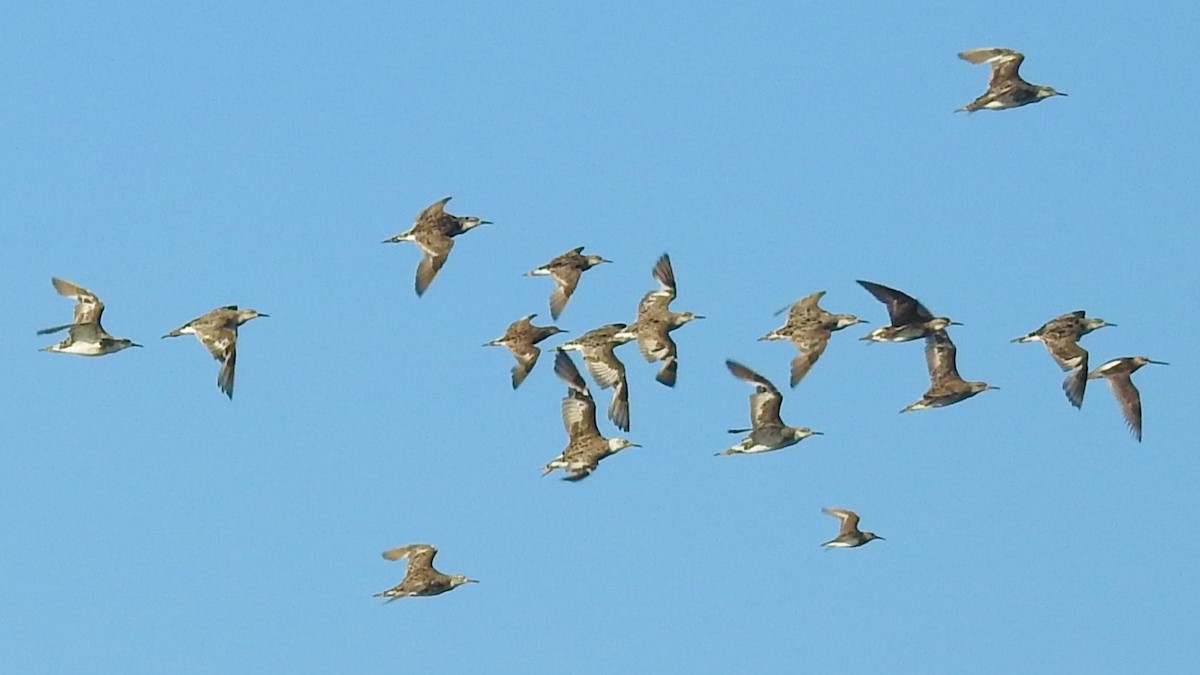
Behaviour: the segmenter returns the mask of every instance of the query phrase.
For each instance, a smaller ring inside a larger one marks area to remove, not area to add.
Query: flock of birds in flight
[[[646,362],[661,363],[655,380],[671,388],[677,381],[678,349],[670,333],[702,315],[670,309],[678,290],[670,257],[664,253],[651,268],[658,287],[643,296],[632,324],[616,323],[601,326],[556,347],[554,372],[567,386],[560,413],[569,440],[564,450],[543,467],[543,476],[561,468],[570,482],[591,476],[601,461],[637,443],[621,437],[606,438],[599,430],[595,400],[569,352],[578,352],[597,387],[613,390],[606,416],[621,432],[630,430],[629,390],[624,366],[614,348],[635,341]],[[861,279],[857,282],[887,308],[889,323],[866,334],[860,340],[896,343],[924,339],[930,386],[919,400],[903,408],[900,413],[953,405],[994,387],[984,382],[962,380],[956,365],[956,349],[947,329],[959,323],[934,315],[920,301],[901,291]],[[1166,363],[1139,356],[1116,358],[1088,371],[1088,352],[1079,345],[1080,337],[1112,323],[1076,311],[1060,315],[1013,343],[1041,342],[1067,376],[1061,385],[1071,406],[1082,407],[1087,380],[1106,378],[1134,437],[1142,440],[1141,397],[1130,376],[1143,366]],[[725,362],[732,376],[751,385],[749,427],[729,431],[746,437],[717,455],[758,454],[784,449],[821,432],[784,424],[780,412],[784,395],[769,379],[737,361]],[[833,333],[865,321],[853,315],[829,313],[818,305],[825,291],[814,292],[790,305],[785,323],[759,340],[791,342],[799,351],[791,363],[789,386],[796,387],[824,353]],[[415,274],[415,294],[423,295],[447,261],[456,237],[490,221],[446,213],[447,196],[421,211],[409,230],[383,243],[415,242],[424,252]],[[51,279],[58,294],[75,299],[73,322],[38,331],[38,335],[68,330],[66,339],[41,351],[100,357],[142,344],[108,334],[100,323],[105,306],[94,293],[70,281]],[[1024,81],[1017,72],[1025,56],[1009,48],[982,48],[959,53],[961,58],[975,64],[991,63],[988,91],[958,111],[999,110],[1027,105],[1064,93]],[[239,327],[252,319],[269,315],[232,305],[217,308],[162,336],[194,335],[220,364],[217,387],[232,400]],[[375,595],[391,601],[402,597],[436,595],[475,581],[459,574],[445,575],[432,566],[438,549],[428,544],[413,544],[383,552],[385,560],[408,562],[402,583]],[[484,345],[506,347],[516,361],[511,372],[512,388],[521,386],[538,361],[540,342],[564,331],[555,326],[535,326],[533,313],[514,321],[502,336]],[[609,261],[598,255],[585,255],[580,246],[525,274],[551,277],[556,285],[549,298],[551,317],[560,318],[586,270]],[[822,546],[851,549],[883,537],[858,530],[859,516],[851,510],[830,507],[822,510],[840,521],[838,534]]]

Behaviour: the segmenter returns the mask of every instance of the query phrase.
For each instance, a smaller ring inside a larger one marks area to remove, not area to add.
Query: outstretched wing
[[[929,334],[926,338],[925,352],[927,361],[927,366],[932,383],[936,384],[947,381],[954,381],[961,380],[956,367],[956,348],[946,331],[939,330]]]
[[[105,306],[94,293],[74,283],[58,278],[52,278],[52,283],[57,292],[61,295],[74,298],[76,302],[73,317],[73,324],[99,323]]]
[[[989,81],[989,89],[996,89],[1007,85],[1014,81],[1020,81],[1019,68],[1024,59],[1024,54],[1007,48],[981,48],[960,52],[959,57],[974,64],[991,63],[991,73]]]
[[[858,280],[857,282],[867,290],[878,300],[887,306],[892,326],[902,326],[925,322],[933,319],[932,313],[914,298],[900,291],[873,282]]]
[[[409,569],[418,568],[431,568],[433,560],[437,553],[437,549],[433,545],[423,544],[413,544],[399,547],[383,552],[382,556],[389,561],[400,561],[408,558]]]
[[[800,353],[791,361],[790,386],[794,387],[804,378],[827,348],[831,335],[828,330],[818,327],[812,329],[793,333],[791,341]]]
[[[591,396],[572,390],[562,399],[561,411],[564,427],[569,437],[572,441],[583,438],[592,438],[600,436],[596,420],[596,406]]]
[[[858,530],[859,516],[854,512],[846,509],[829,507],[831,508],[824,508],[822,512],[837,518],[841,521],[840,535],[856,533]]]
[[[795,302],[790,308],[788,316],[788,324],[795,325],[806,322],[806,320],[818,318],[822,311],[818,304],[820,300],[826,293],[825,291],[817,291]]]
[[[1140,442],[1142,438],[1142,409],[1139,390],[1133,385],[1130,372],[1122,372],[1106,376],[1111,386],[1113,392],[1122,410],[1123,415],[1130,430],[1134,437]]]
[[[1076,341],[1079,337],[1073,332],[1069,333],[1061,332],[1051,332],[1042,336],[1042,340],[1051,356],[1063,371],[1075,369],[1080,367],[1087,368],[1088,352],[1081,347]]]
[[[582,273],[580,268],[572,266],[564,266],[553,269],[552,274],[556,286],[550,295],[550,305],[552,318],[557,319],[565,308],[571,296],[576,289]]]
[[[453,246],[453,240],[442,232],[434,230],[424,230],[416,233],[415,238],[416,242],[424,252],[424,256],[418,266],[415,281],[415,289],[418,296],[422,295],[427,289],[445,263]]]

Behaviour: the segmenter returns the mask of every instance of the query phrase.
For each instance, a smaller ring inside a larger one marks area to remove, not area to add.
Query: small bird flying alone
[[[982,109],[999,110],[1018,107],[1037,102],[1049,97],[1067,95],[1048,86],[1034,85],[1021,78],[1018,71],[1025,57],[1022,53],[1006,48],[978,48],[959,53],[960,58],[974,64],[991,63],[991,72],[988,87],[986,92],[970,103],[956,110],[970,112]]]
[[[1152,360],[1143,356],[1115,358],[1103,364],[1088,375],[1088,379],[1106,378],[1120,407],[1130,431],[1137,441],[1142,441],[1142,409],[1140,392],[1132,382],[1131,375],[1146,364],[1169,365],[1165,362]]]
[[[218,373],[217,384],[219,388],[231,400],[233,396],[237,351],[238,330],[241,325],[255,318],[270,316],[253,309],[239,309],[236,304],[217,308],[162,336],[163,339],[185,335],[194,335],[198,340],[222,366]]]
[[[383,243],[414,242],[423,250],[423,257],[417,268],[415,283],[416,294],[421,297],[445,263],[454,244],[452,238],[462,234],[478,226],[492,223],[473,216],[455,216],[444,211],[444,207],[451,197],[445,197],[426,208],[417,216],[411,228],[405,232],[385,240]]]
[[[58,278],[51,278],[52,284],[60,295],[75,298],[72,323],[57,326],[37,331],[38,335],[52,334],[64,330],[68,330],[68,336],[60,343],[43,348],[39,351],[73,354],[84,356],[100,356],[117,352],[130,347],[143,347],[129,339],[113,337],[103,329],[101,321],[105,306],[94,293],[74,283]]]
[[[400,561],[407,558],[408,563],[405,575],[401,583],[387,590],[377,593],[372,597],[385,597],[388,603],[404,597],[419,596],[435,596],[467,583],[478,583],[477,580],[471,579],[459,574],[447,575],[436,570],[433,566],[433,560],[438,551],[433,545],[423,544],[411,544],[386,551],[381,555],[388,561]]]
[[[840,520],[841,526],[838,534],[835,538],[823,543],[821,546],[835,548],[852,548],[861,546],[873,540],[886,540],[882,537],[878,536],[871,532],[863,532],[858,529],[859,517],[856,513],[847,509],[830,507],[824,508],[823,512]]]

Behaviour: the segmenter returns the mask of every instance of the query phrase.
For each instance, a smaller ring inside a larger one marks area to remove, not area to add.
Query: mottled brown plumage
[[[788,340],[800,351],[791,361],[790,386],[795,387],[811,369],[826,349],[833,332],[860,323],[867,323],[854,315],[830,313],[819,306],[819,300],[825,295],[825,291],[817,291],[791,304],[786,324],[758,339],[762,341]]]
[[[673,387],[677,379],[677,347],[669,333],[695,319],[705,318],[690,312],[672,312],[669,306],[676,296],[677,287],[670,257],[664,252],[657,261],[652,271],[653,276],[659,283],[659,288],[648,293],[640,301],[636,321],[618,335],[622,338],[636,338],[640,352],[647,362],[664,362],[655,379],[662,384]]]
[[[451,197],[445,197],[426,208],[417,216],[410,230],[386,240],[382,243],[416,242],[423,252],[423,257],[417,268],[415,283],[416,295],[422,296],[445,263],[454,244],[452,238],[464,233],[480,225],[491,223],[472,216],[455,216],[444,211],[444,207]]]
[[[1018,107],[1037,102],[1052,96],[1067,96],[1051,87],[1031,84],[1020,77],[1019,70],[1025,56],[1019,52],[1006,48],[979,48],[958,53],[960,58],[974,64],[991,63],[991,70],[988,88],[982,96],[955,111],[973,112],[981,109],[998,110]]]
[[[931,333],[926,339],[925,353],[931,384],[922,399],[904,408],[900,412],[905,412],[946,406],[962,401],[988,389],[998,389],[983,382],[965,382],[959,375],[956,363],[956,349],[948,334],[943,330],[938,330]]]
[[[727,367],[734,376],[755,386],[755,392],[749,397],[751,427],[747,429],[729,429],[730,433],[750,433],[747,437],[737,444],[717,454],[722,455],[745,454],[758,454],[789,447],[808,437],[822,434],[805,427],[790,427],[781,420],[780,412],[783,399],[782,393],[766,378],[742,364],[732,360],[726,360]]]
[[[581,375],[566,351],[558,350],[556,354],[555,371],[568,387],[568,392],[562,401],[561,412],[563,423],[569,439],[568,444],[561,454],[543,468],[542,476],[560,468],[568,473],[564,480],[578,481],[590,475],[597,467],[600,461],[626,448],[640,446],[622,438],[606,438],[601,435],[596,422],[596,406]]]
[[[162,336],[166,338],[189,334],[195,335],[198,340],[222,366],[218,374],[217,385],[231,400],[233,395],[237,350],[238,328],[243,324],[255,318],[270,316],[251,309],[239,309],[235,304],[217,308]]]
[[[576,289],[583,272],[603,263],[611,262],[598,255],[582,255],[582,246],[555,257],[550,262],[527,273],[526,276],[551,276],[555,282],[556,286],[550,297],[551,314],[553,319],[558,319]]]
[[[541,352],[535,345],[552,336],[565,331],[555,326],[534,326],[531,320],[538,315],[532,314],[521,318],[511,324],[500,338],[487,342],[483,346],[502,346],[508,349],[517,362],[511,371],[513,389],[518,388],[535,366]]]
[[[628,327],[622,323],[615,323],[599,327],[563,344],[558,348],[564,351],[576,351],[580,353],[590,374],[602,389],[614,388],[608,412],[608,416],[615,426],[623,431],[630,431],[629,395],[625,367],[614,353],[614,348],[629,341],[633,338],[617,338]]]
[[[408,558],[408,564],[404,578],[401,583],[390,589],[375,594],[374,597],[385,597],[389,603],[403,597],[436,595],[446,592],[466,583],[477,583],[477,581],[458,574],[446,575],[433,568],[433,560],[437,553],[437,548],[427,544],[413,544],[385,551],[382,556],[389,561],[400,561]]]
[[[1077,408],[1081,407],[1084,397],[1088,372],[1088,352],[1078,344],[1078,340],[1083,336],[1101,327],[1115,325],[1098,318],[1087,318],[1082,310],[1061,315],[1044,324],[1036,330],[1022,337],[1011,340],[1018,343],[1043,342],[1051,356],[1063,371],[1071,371],[1062,384],[1063,390],[1071,404]]]

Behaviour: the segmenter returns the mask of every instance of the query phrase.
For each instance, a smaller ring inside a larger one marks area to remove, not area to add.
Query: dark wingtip
[[[1078,409],[1081,409],[1085,393],[1087,378],[1087,373],[1086,368],[1081,368],[1076,369],[1064,379],[1062,386],[1064,392],[1070,403]]]

